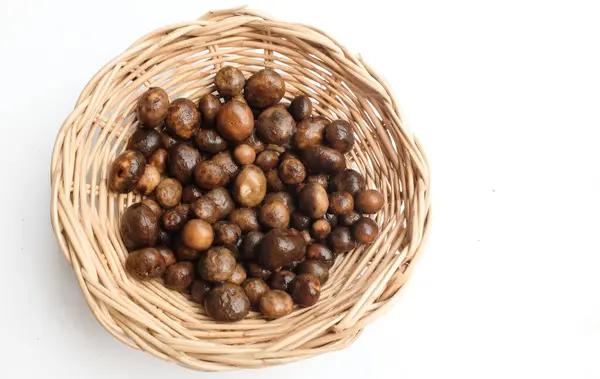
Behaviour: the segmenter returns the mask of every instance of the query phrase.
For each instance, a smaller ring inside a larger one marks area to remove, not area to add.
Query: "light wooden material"
[[[208,13],[198,20],[165,27],[143,37],[99,71],[84,89],[73,111],[64,123],[57,138],[51,165],[52,194],[51,219],[58,241],[78,280],[84,295],[98,321],[112,334],[126,344],[193,369],[208,371],[262,367],[290,362],[345,348],[359,336],[364,327],[389,309],[409,275],[428,233],[430,213],[428,164],[418,140],[404,127],[397,104],[387,84],[360,57],[350,53],[334,39],[313,27],[276,21],[259,12],[239,8]],[[382,231],[373,245],[358,248],[337,260],[318,304],[308,309],[296,308],[288,317],[268,322],[255,313],[239,323],[220,324],[207,317],[203,309],[181,294],[166,289],[160,281],[143,283],[128,277],[124,270],[126,251],[118,232],[119,217],[125,207],[140,200],[138,195],[117,195],[107,190],[107,174],[109,166],[135,128],[134,108],[138,97],[148,86],[162,86],[172,99],[183,95],[197,101],[200,96],[214,90],[213,75],[225,64],[237,65],[247,76],[264,67],[280,70],[287,84],[286,102],[301,92],[315,100],[315,114],[350,120],[356,130],[357,144],[348,157],[349,163],[368,178],[369,186],[380,189],[386,198],[384,209],[375,217]]]

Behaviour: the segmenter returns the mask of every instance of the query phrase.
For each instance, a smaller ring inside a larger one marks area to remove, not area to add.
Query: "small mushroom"
[[[244,140],[245,141],[240,142],[249,146],[254,150],[257,155],[264,150],[265,150],[265,144],[257,137],[255,129],[253,129],[249,137]]]
[[[290,185],[296,185],[302,183],[306,177],[306,170],[304,166],[300,160],[291,158],[285,160],[280,164],[278,172],[280,180],[284,183]]]
[[[350,151],[353,146],[355,141],[354,136],[351,125],[347,121],[343,120],[335,120],[326,127],[325,132],[325,140],[329,146],[344,154]]]
[[[199,150],[210,154],[214,154],[218,153],[227,149],[227,141],[218,133],[214,130],[208,129],[199,129],[195,136],[195,143]]]
[[[195,278],[194,269],[194,265],[190,262],[179,262],[167,267],[167,268],[163,276],[163,279],[166,287],[181,292],[186,290],[193,282]]]
[[[215,85],[220,95],[226,97],[230,97],[235,96],[241,93],[244,88],[245,82],[245,78],[242,72],[238,69],[234,67],[230,66],[225,66],[218,71],[215,77]]]
[[[311,227],[310,233],[313,238],[317,240],[322,240],[326,238],[331,232],[332,227],[331,226],[327,220],[323,219],[319,219],[314,222]]]
[[[268,228],[284,228],[288,227],[290,220],[290,213],[286,206],[281,202],[272,200],[267,202],[260,208],[259,217],[261,224]]]
[[[192,219],[185,224],[181,234],[182,242],[189,248],[201,251],[208,249],[212,245],[214,238],[214,233],[210,224],[203,220],[197,219]]]
[[[246,272],[243,266],[239,264],[237,264],[232,275],[228,280],[230,282],[235,284],[240,285],[246,280],[247,276]]]
[[[143,281],[161,277],[166,269],[166,263],[164,259],[157,249],[153,248],[142,248],[144,249],[137,250],[129,254],[126,260],[126,269],[129,274],[135,278]]]
[[[271,277],[269,281],[269,285],[271,289],[286,291],[288,290],[290,284],[297,275],[293,272],[288,270],[281,270],[274,273]]]
[[[312,175],[307,178],[307,182],[310,183],[315,183],[320,185],[327,189],[329,185],[329,179],[327,175],[323,174],[320,174],[316,175]]]
[[[300,121],[306,119],[311,115],[313,108],[312,103],[307,95],[300,95],[295,97],[291,103],[289,109],[290,114],[293,116],[296,121]]]
[[[293,144],[297,149],[304,150],[308,148],[308,147],[322,145],[324,140],[325,128],[330,122],[330,120],[324,117],[318,116],[317,116],[304,119],[297,124],[297,130],[293,138]]]
[[[138,118],[144,127],[154,128],[162,124],[166,116],[169,105],[169,98],[167,94],[163,89],[156,87],[152,87],[142,94],[138,100],[137,107],[136,109]]]
[[[362,217],[353,224],[351,230],[353,238],[358,242],[364,244],[370,244],[375,240],[379,233],[379,227],[375,221],[367,217]]]
[[[158,217],[152,209],[140,203],[135,203],[127,208],[121,217],[121,224],[120,229],[124,244],[129,250],[133,250],[144,247],[152,247],[156,245],[159,226]]]
[[[329,185],[329,192],[347,192],[354,196],[360,191],[366,189],[366,182],[363,176],[358,172],[352,169],[346,169],[333,177]]]
[[[314,276],[318,279],[320,284],[322,285],[328,280],[329,276],[329,271],[327,266],[323,263],[319,261],[315,260],[306,260],[298,265],[297,272],[298,275],[306,274],[310,274]]]
[[[111,190],[121,193],[127,193],[134,189],[136,185],[143,175],[146,167],[146,162],[143,155],[137,151],[125,151],[116,158],[113,163],[110,170],[108,183]]]
[[[264,279],[262,280],[266,280],[272,275],[272,271],[263,267],[259,264],[255,262],[246,262],[247,272],[250,277]]]
[[[289,294],[280,290],[270,290],[261,297],[259,301],[259,306],[260,310],[266,318],[275,319],[283,317],[291,313],[293,306],[293,300]]]
[[[265,198],[265,202],[272,201],[277,201],[285,205],[289,212],[292,213],[296,211],[296,205],[294,197],[290,193],[283,191],[279,191],[277,192],[271,192],[267,194]]]
[[[345,253],[355,248],[356,246],[356,242],[353,238],[350,228],[343,226],[338,226],[332,230],[328,238],[329,245],[334,253],[337,254]]]
[[[172,237],[171,234],[164,229],[163,228],[159,228],[157,235],[157,245],[164,246],[170,246],[172,241]]]
[[[163,246],[156,247],[157,252],[158,251],[165,261],[167,267],[177,262],[176,257],[174,253],[169,247],[164,246]]]
[[[326,189],[317,184],[309,183],[303,187],[298,196],[299,207],[302,212],[308,216],[314,218],[320,218],[324,216],[329,206],[329,201]]]
[[[237,202],[244,207],[253,207],[261,203],[265,196],[267,187],[266,182],[266,178],[262,170],[258,167],[254,165],[247,165],[239,173],[234,182],[233,194]]]
[[[232,322],[242,320],[249,313],[251,304],[249,299],[241,286],[231,283],[224,283],[215,287],[206,295],[205,302],[205,308],[211,317],[218,321]]]
[[[161,180],[161,175],[157,168],[151,165],[146,165],[144,173],[140,179],[137,183],[135,189],[136,192],[142,195],[148,195],[152,193],[156,188],[159,184]]]
[[[217,115],[216,124],[216,128],[220,135],[224,138],[231,141],[242,141],[250,136],[254,127],[254,118],[251,109],[244,103],[233,100],[224,104],[220,109]]]
[[[162,221],[164,228],[168,231],[176,231],[182,229],[190,217],[191,213],[191,208],[189,204],[179,204],[173,208],[169,209],[164,212],[162,217]]]
[[[256,123],[256,128],[258,136],[265,142],[268,144],[283,145],[289,143],[296,128],[296,124],[292,116],[283,107],[269,107],[261,113]]]
[[[195,185],[191,184],[184,186],[182,192],[182,197],[181,201],[185,203],[188,203],[192,204],[196,202],[202,195],[202,191]]]
[[[127,146],[127,150],[132,150],[141,152],[145,156],[143,157],[149,158],[162,144],[161,138],[159,133],[154,129],[137,129],[132,135],[129,139]]]
[[[181,142],[180,140],[164,132],[161,132],[160,135],[162,143],[162,144],[167,150],[176,145],[176,144]]]
[[[273,150],[266,150],[260,153],[259,153],[255,160],[255,165],[256,165],[266,172],[267,171],[275,169],[279,163],[279,155],[281,154]]]
[[[238,174],[239,167],[234,160],[232,154],[228,151],[224,151],[217,154],[212,157],[211,161],[221,166],[227,175],[227,179],[226,184]]]
[[[269,231],[262,240],[257,253],[258,261],[262,267],[271,270],[276,270],[293,262],[301,260],[304,258],[306,250],[306,243],[300,232],[293,229],[280,228]]]
[[[258,215],[256,209],[252,208],[235,208],[231,213],[228,218],[230,222],[239,226],[242,233],[247,233],[252,231],[256,231],[260,230],[260,225],[258,219]]]
[[[170,208],[174,207],[180,203],[182,194],[182,186],[180,182],[174,179],[170,178],[166,178],[159,184],[155,191],[155,197],[157,202],[164,208]]]
[[[236,262],[234,257],[230,250],[224,247],[212,247],[201,256],[198,265],[198,272],[203,279],[214,282],[220,282],[229,280],[235,271],[236,266]]]
[[[306,148],[303,152],[303,161],[306,166],[311,172],[313,174],[319,174],[323,173],[328,174],[332,174],[343,171],[346,167],[345,157],[337,150],[324,146],[313,146]]]
[[[179,143],[169,148],[169,166],[171,175],[184,184],[190,183],[192,181],[195,168],[203,160],[197,149],[186,143]]]
[[[222,220],[226,218],[233,210],[235,208],[235,204],[228,190],[224,188],[216,188],[204,194],[215,203],[217,210],[217,220]]]
[[[209,93],[201,97],[199,101],[198,109],[201,115],[203,124],[209,125],[213,125],[217,114],[221,106],[220,100],[214,95]]]
[[[358,192],[355,197],[355,209],[359,212],[367,214],[374,214],[378,212],[382,208],[384,203],[384,199],[380,192],[376,190],[372,189],[367,189]]]
[[[168,160],[168,151],[164,149],[160,148],[153,153],[148,160],[148,164],[154,166],[158,170],[160,174],[164,174],[167,166]]]
[[[289,292],[295,303],[303,307],[308,307],[314,305],[319,299],[321,291],[321,286],[319,280],[314,276],[310,274],[300,274],[302,275],[297,275],[290,285]]]
[[[331,268],[334,263],[335,257],[333,253],[326,245],[319,243],[315,243],[308,245],[306,253],[306,260],[315,260],[320,262],[326,265],[326,267]]]
[[[296,229],[301,231],[306,230],[310,227],[310,221],[311,221],[310,217],[309,217],[298,211],[291,213],[291,223],[292,227]]]
[[[214,240],[215,244],[225,244],[223,245],[231,244],[235,244],[240,238],[242,233],[241,229],[238,225],[231,223],[223,221],[219,221],[213,225],[214,236]]]
[[[250,146],[246,144],[239,144],[235,149],[233,153],[234,158],[238,164],[242,165],[246,165],[254,163],[256,157],[256,153],[254,149]]]
[[[185,140],[190,139],[199,127],[201,123],[200,114],[195,104],[189,99],[184,98],[180,98],[173,101],[168,108],[165,120],[165,125],[168,131],[173,135]]]
[[[203,196],[196,200],[192,206],[192,210],[195,216],[200,219],[205,221],[211,224],[217,221],[219,213],[216,203],[212,199],[207,196]]]
[[[252,75],[246,82],[244,91],[244,95],[249,104],[258,108],[266,108],[277,104],[283,97],[285,93],[285,83],[280,74],[271,69],[263,69]]]
[[[224,186],[228,179],[227,175],[221,166],[216,163],[212,161],[203,161],[198,164],[195,169],[194,174],[194,178],[196,183],[200,188],[205,189],[212,189]]]
[[[269,290],[269,286],[265,282],[263,279],[257,278],[249,278],[243,282],[242,287],[250,302],[254,307],[258,306],[261,297]]]
[[[333,214],[339,215],[347,214],[353,211],[354,207],[354,200],[351,194],[347,192],[334,192],[329,195],[329,206],[328,211]]]
[[[346,214],[340,216],[339,218],[341,225],[350,227],[351,226],[358,220],[363,216],[359,213],[354,210]]]

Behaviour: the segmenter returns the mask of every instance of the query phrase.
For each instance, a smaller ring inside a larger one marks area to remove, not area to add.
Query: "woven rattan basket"
[[[360,57],[352,54],[330,36],[310,26],[276,21],[258,12],[241,8],[211,12],[198,20],[169,26],[146,35],[100,70],[83,90],[73,111],[64,122],[57,138],[51,165],[52,196],[51,215],[53,227],[66,258],[73,268],[84,295],[97,320],[113,335],[126,344],[193,369],[208,371],[261,367],[295,361],[349,346],[369,323],[389,309],[407,279],[428,234],[430,213],[428,164],[418,140],[406,130],[390,88]],[[149,86],[160,86],[166,89],[171,99],[182,96],[196,100],[205,93],[213,91],[213,76],[224,63],[236,65],[248,76],[264,67],[277,69],[287,81],[286,101],[302,92],[316,100],[315,113],[350,120],[355,129],[357,144],[347,157],[348,164],[364,174],[370,186],[381,190],[387,200],[383,209],[376,218],[382,232],[374,244],[358,248],[337,260],[318,303],[311,308],[296,308],[289,316],[268,322],[255,312],[239,323],[222,324],[209,319],[202,308],[183,295],[165,288],[160,281],[140,282],[127,276],[123,268],[127,253],[118,231],[120,213],[129,205],[140,200],[136,194],[118,195],[107,190],[107,173],[110,162],[124,149],[124,143],[136,127],[134,112],[138,96]]]

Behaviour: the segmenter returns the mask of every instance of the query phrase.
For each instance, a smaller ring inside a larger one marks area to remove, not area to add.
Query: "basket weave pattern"
[[[56,141],[51,168],[52,192],[51,219],[61,248],[72,267],[91,310],[105,329],[126,344],[193,369],[208,371],[258,367],[285,363],[344,348],[356,339],[366,325],[388,310],[409,276],[429,231],[429,168],[419,141],[405,129],[396,103],[389,87],[361,58],[352,54],[330,36],[310,26],[276,21],[258,12],[241,8],[211,12],[195,21],[171,25],[146,35],[100,70],[83,90],[73,111],[63,124]],[[276,69],[282,74],[287,85],[286,100],[302,92],[315,100],[314,113],[334,119],[341,118],[351,121],[356,133],[356,146],[347,157],[349,165],[366,176],[369,187],[380,189],[386,200],[383,210],[375,218],[382,231],[374,244],[360,247],[338,259],[316,305],[309,308],[296,308],[289,316],[268,322],[254,311],[242,322],[228,324],[218,323],[208,317],[203,309],[184,295],[165,288],[160,281],[140,282],[127,276],[124,265],[127,253],[119,234],[119,217],[126,207],[140,200],[137,194],[118,195],[107,190],[108,167],[136,127],[135,104],[140,94],[150,86],[162,86],[171,98],[186,97],[196,101],[203,95],[214,91],[213,76],[224,64],[236,65],[248,76],[265,67]]]

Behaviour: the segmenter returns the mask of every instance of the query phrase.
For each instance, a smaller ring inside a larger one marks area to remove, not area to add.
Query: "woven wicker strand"
[[[359,336],[364,327],[390,308],[410,274],[430,230],[429,167],[419,141],[404,127],[397,104],[388,85],[358,56],[352,54],[333,38],[313,27],[276,21],[260,12],[239,8],[206,13],[198,20],[162,28],[146,35],[100,70],[83,90],[74,109],[62,126],[57,138],[51,164],[52,197],[51,220],[60,246],[73,269],[90,309],[104,328],[125,344],[192,369],[207,371],[253,368],[286,363],[345,348]],[[287,85],[286,102],[302,92],[315,100],[315,112],[330,118],[350,120],[355,129],[357,144],[348,157],[348,164],[364,174],[370,187],[381,189],[386,199],[384,209],[375,217],[382,231],[374,244],[358,248],[337,260],[319,302],[311,308],[298,308],[282,319],[267,322],[257,313],[251,313],[244,321],[229,324],[217,323],[185,295],[168,290],[158,281],[141,283],[128,277],[124,270],[126,251],[118,232],[119,217],[126,207],[140,200],[137,194],[117,195],[107,190],[107,169],[136,127],[134,112],[137,97],[150,86],[162,86],[172,99],[185,96],[195,100],[214,89],[213,76],[224,65],[236,65],[248,76],[264,67],[276,69],[283,75]]]

